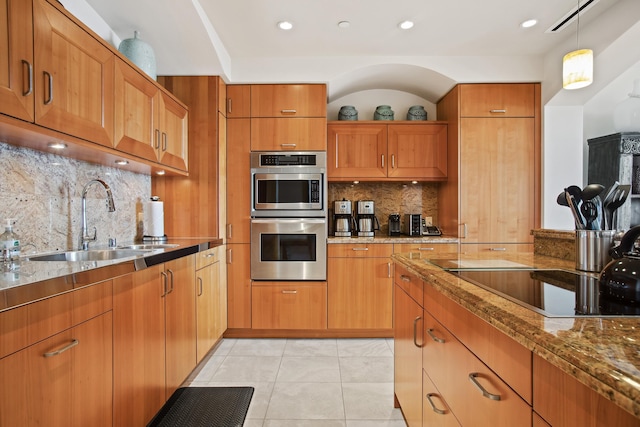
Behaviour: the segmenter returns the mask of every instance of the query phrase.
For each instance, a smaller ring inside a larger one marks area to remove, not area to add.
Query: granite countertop
[[[33,261],[28,259],[42,254],[31,254],[21,257],[19,268],[8,271],[4,268],[0,279],[0,311],[6,310],[53,296],[95,283],[165,262],[212,248],[222,244],[222,239],[190,238],[175,238],[162,243],[172,247],[158,247],[151,250],[145,250],[143,254],[111,260],[89,261]],[[110,249],[105,246],[94,245],[90,249],[99,250]],[[117,249],[136,243],[126,243],[117,245]],[[54,254],[57,252],[50,252],[45,254]]]
[[[640,317],[569,317],[557,318],[544,316],[451,274],[432,264],[427,259],[450,259],[471,260],[502,259],[536,268],[574,270],[575,262],[533,254],[432,254],[393,254],[394,261],[404,266],[424,279],[429,284],[473,313],[502,331],[535,353],[640,419]]]
[[[458,237],[436,236],[408,236],[404,235],[398,236],[383,236],[365,237],[360,237],[356,236],[348,237],[338,237],[330,236],[327,240],[328,244],[352,244],[363,243],[386,244],[420,244],[424,243],[431,244],[454,244],[459,242]]]

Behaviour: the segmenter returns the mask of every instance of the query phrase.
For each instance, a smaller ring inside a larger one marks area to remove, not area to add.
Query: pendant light
[[[593,51],[590,49],[579,49],[580,5],[580,0],[578,0],[577,19],[576,42],[578,49],[568,53],[563,58],[563,88],[569,90],[582,88],[590,85],[593,81]]]

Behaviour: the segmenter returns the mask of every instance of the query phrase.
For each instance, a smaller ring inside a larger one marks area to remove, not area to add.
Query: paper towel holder
[[[160,202],[161,206],[161,211],[160,212],[162,224],[161,226],[162,234],[161,236],[159,232],[158,235],[143,235],[142,242],[149,243],[162,243],[167,241],[168,239],[166,234],[164,234],[164,224],[163,226],[164,218],[164,213],[162,209],[162,203],[158,196],[153,196],[150,198],[151,202]],[[147,223],[143,228],[146,230],[149,228]],[[145,221],[150,221],[150,220],[145,214]]]

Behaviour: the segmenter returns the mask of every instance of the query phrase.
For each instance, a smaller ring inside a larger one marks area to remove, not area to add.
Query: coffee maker
[[[356,219],[358,230],[357,236],[362,237],[373,237],[375,234],[375,230],[380,230],[380,226],[377,218],[375,215],[374,202],[370,200],[357,201],[356,214],[357,218]]]
[[[388,225],[389,229],[389,236],[400,236],[401,232],[400,215],[399,213],[394,213],[389,215],[389,221]]]
[[[342,201],[335,201],[334,203],[333,224],[334,236],[339,237],[350,237],[354,229],[354,222],[351,205],[351,201],[343,199]]]

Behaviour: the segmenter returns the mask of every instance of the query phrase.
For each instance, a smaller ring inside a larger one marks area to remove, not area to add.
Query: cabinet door
[[[229,243],[250,243],[251,184],[250,165],[250,134],[251,130],[250,119],[227,119],[227,126],[227,215],[227,222],[226,237]]]
[[[220,327],[218,318],[220,302],[220,294],[219,290],[220,284],[220,262],[218,261],[201,269],[196,272],[196,299],[197,321],[197,362],[199,363],[218,340]]]
[[[171,98],[165,93],[160,90],[158,101],[158,119],[159,127],[156,131],[156,138],[159,138],[159,156],[160,163],[184,171],[188,171],[188,112],[183,106]]]
[[[341,124],[328,124],[327,173],[328,179],[351,178],[355,179],[366,178],[385,178],[387,174],[387,124],[368,124],[364,125],[354,124],[345,125]]]
[[[227,251],[227,268],[228,328],[251,328],[251,289],[250,266],[250,244],[229,244]]]
[[[460,427],[459,423],[449,408],[446,402],[424,370],[423,373],[423,427]]]
[[[227,85],[227,94],[226,117],[229,118],[249,118],[251,115],[251,85]]]
[[[195,293],[195,256],[187,256],[165,263],[165,272],[168,276],[168,289],[165,297],[166,313],[165,311],[166,337],[166,398],[170,397],[194,368],[196,364],[196,302],[194,297]]]
[[[461,117],[534,117],[535,113],[535,84],[464,84],[460,86],[460,111]]]
[[[114,279],[113,315],[114,337],[114,425],[123,426],[146,425],[163,405],[165,401],[165,330],[164,283],[161,278],[162,266],[158,265]]]
[[[155,129],[158,128],[156,109],[158,108],[156,96],[158,92],[158,88],[138,71],[120,59],[116,59],[115,68],[115,129],[114,140],[116,149],[154,162],[158,162],[158,150],[156,146]]]
[[[537,164],[533,163],[535,126],[534,118],[462,118],[460,126],[461,131],[460,174],[460,206],[461,224],[465,224],[466,232],[463,243],[490,242],[513,243],[526,243],[531,241],[530,230],[534,228],[535,208],[535,180]]]
[[[251,118],[251,151],[301,151],[305,150],[322,151],[326,150],[326,119],[322,118],[311,118],[295,117],[291,118]]]
[[[104,45],[45,0],[35,0],[33,4],[35,61],[35,109],[36,123],[49,128],[109,147],[113,146],[114,118],[114,71],[115,55]]]
[[[251,85],[251,117],[321,117],[326,118],[326,86],[322,84],[267,84],[263,85]]]
[[[328,298],[328,329],[390,329],[394,326],[392,320],[393,300],[393,281],[391,271],[391,262],[389,258],[328,258],[328,278],[327,282]]]
[[[405,178],[435,180],[445,180],[447,176],[447,124],[399,125],[390,125],[388,127],[388,178]]]
[[[395,331],[394,342],[394,392],[409,427],[422,426],[422,374],[423,316],[423,309],[407,294],[397,284],[394,288],[394,327]]]
[[[33,54],[33,31],[32,2],[21,0],[0,0],[0,53],[0,94],[0,112],[28,121],[34,121],[34,101],[33,88],[34,82],[33,67],[34,63]]]
[[[254,282],[251,292],[252,300],[252,329],[327,329],[327,290],[325,282],[289,282],[285,284],[277,284],[273,282]]]

